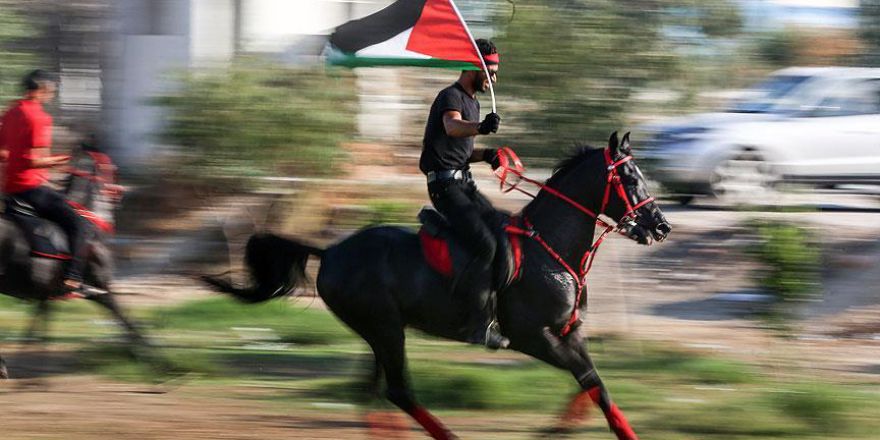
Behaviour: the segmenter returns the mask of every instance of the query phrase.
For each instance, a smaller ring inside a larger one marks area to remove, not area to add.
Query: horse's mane
[[[554,168],[551,176],[545,183],[551,186],[557,182],[583,162],[594,155],[595,153],[603,150],[602,148],[598,148],[587,144],[575,144],[573,153],[569,156],[559,161]]]

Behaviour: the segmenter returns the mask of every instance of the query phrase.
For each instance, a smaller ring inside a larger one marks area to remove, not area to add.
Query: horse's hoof
[[[0,365],[0,380],[4,380],[9,379],[9,376],[8,371],[5,365],[1,364]]]
[[[371,411],[365,415],[365,420],[369,430],[369,438],[378,440],[403,439],[410,439],[408,422],[402,415],[395,411]]]
[[[576,431],[575,426],[571,425],[557,425],[543,428],[538,431],[539,435],[538,439],[539,438],[546,439],[551,439],[567,437],[573,435]]]

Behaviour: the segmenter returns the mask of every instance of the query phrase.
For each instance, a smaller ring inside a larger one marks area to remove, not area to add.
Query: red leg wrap
[[[614,404],[612,404],[610,409],[606,415],[606,418],[611,428],[617,436],[619,440],[638,440],[637,436],[632,429],[621,410]]]
[[[615,433],[619,440],[638,440],[638,436],[634,432],[623,413],[616,405],[612,403],[609,409],[605,414],[606,419],[612,431]],[[587,391],[592,401],[600,406],[602,395],[602,391],[600,387],[596,386]]]
[[[458,439],[449,431],[434,417],[425,409],[421,407],[416,407],[410,414],[431,436],[433,438],[437,440],[453,440]]]
[[[600,387],[596,386],[588,390],[587,393],[591,399],[596,405],[600,404],[601,397],[601,393],[602,391]]]

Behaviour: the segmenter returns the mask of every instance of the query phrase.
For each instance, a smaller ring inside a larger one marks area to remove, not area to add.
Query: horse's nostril
[[[661,224],[657,225],[656,230],[662,234],[665,235],[669,234],[671,231],[671,227],[669,224],[665,223],[659,223]]]

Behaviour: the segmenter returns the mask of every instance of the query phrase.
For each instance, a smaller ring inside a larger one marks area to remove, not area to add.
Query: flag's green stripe
[[[427,58],[423,59],[417,58],[375,57],[362,57],[333,51],[326,57],[329,64],[348,67],[352,68],[357,67],[394,66],[404,66],[427,67],[445,68],[461,70],[479,70],[480,68],[471,63],[459,61],[454,61],[432,58]]]

